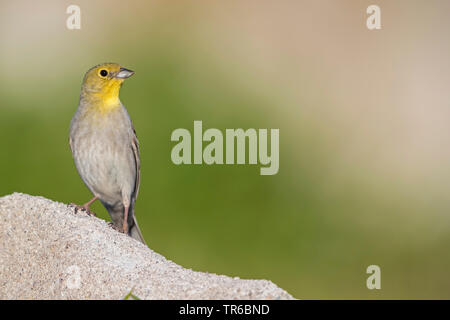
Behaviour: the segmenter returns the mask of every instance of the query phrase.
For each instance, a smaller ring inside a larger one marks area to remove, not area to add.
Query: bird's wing
[[[134,201],[136,200],[138,194],[140,182],[140,158],[139,147],[139,143],[137,138],[135,129],[133,127],[133,135],[131,143],[131,145],[133,152],[135,161],[136,171],[135,189],[133,197]]]

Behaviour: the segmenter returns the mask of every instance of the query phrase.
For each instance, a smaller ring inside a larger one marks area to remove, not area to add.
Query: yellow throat
[[[123,80],[119,81],[120,80],[114,80],[107,84],[101,91],[97,93],[93,93],[97,102],[98,103],[93,103],[93,106],[103,113],[110,111],[120,106],[121,104],[119,97],[120,90]]]

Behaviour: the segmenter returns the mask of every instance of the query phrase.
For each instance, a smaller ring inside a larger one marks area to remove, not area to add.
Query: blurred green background
[[[152,249],[186,268],[240,277],[270,279],[299,299],[450,298],[450,198],[448,192],[450,184],[450,89],[449,1],[376,1],[381,8],[382,30],[370,31],[366,28],[366,8],[374,1],[310,1],[45,1],[2,1],[0,5],[0,146],[0,196],[16,192],[39,195],[65,203],[83,203],[92,197],[75,170],[68,144],[68,131],[71,118],[76,110],[82,77],[89,68],[101,62],[117,62],[137,72],[122,88],[121,99],[131,115],[141,144],[141,188],[135,211],[145,238]],[[170,158],[172,130],[179,128],[193,129],[193,120],[203,120],[203,128],[280,128],[280,170],[276,176],[260,176],[259,165],[174,165]],[[81,7],[81,30],[66,29],[66,8],[72,3]],[[373,264],[381,266],[381,290],[366,289],[366,268]],[[92,209],[105,220],[110,218],[98,202]]]

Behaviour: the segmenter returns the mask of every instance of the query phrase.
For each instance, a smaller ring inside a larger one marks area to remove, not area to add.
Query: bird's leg
[[[70,205],[75,207],[75,214],[78,210],[82,210],[87,211],[85,212],[89,215],[97,216],[96,215],[93,211],[92,213],[89,208],[91,204],[97,200],[98,198],[98,196],[96,196],[89,201],[83,205],[81,206],[77,205],[73,203],[70,204]]]
[[[124,206],[124,213],[123,228],[123,232],[126,234],[128,234],[128,223],[127,225],[128,216],[129,206]]]

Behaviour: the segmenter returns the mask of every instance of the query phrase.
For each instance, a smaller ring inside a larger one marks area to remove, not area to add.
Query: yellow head
[[[134,72],[122,67],[118,64],[114,63],[103,63],[92,68],[86,73],[82,84],[81,97],[84,101],[96,107],[101,111],[106,111],[114,108],[120,105],[119,94],[120,88],[124,80],[134,74]]]

